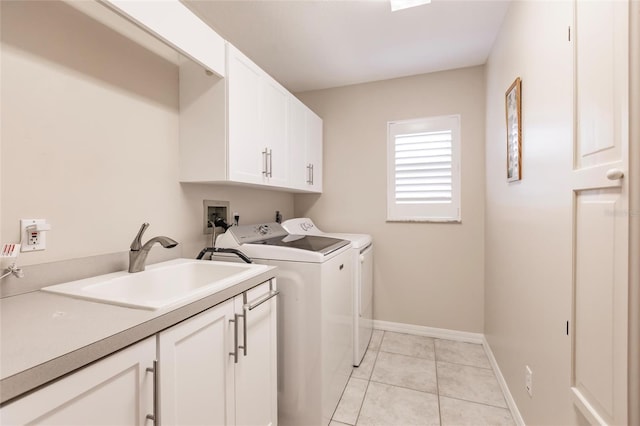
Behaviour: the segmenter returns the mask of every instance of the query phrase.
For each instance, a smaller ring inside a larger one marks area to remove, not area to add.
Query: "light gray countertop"
[[[0,299],[0,403],[4,403],[16,397],[156,333],[266,281],[275,277],[275,268],[271,267],[259,275],[191,303],[166,311],[151,311],[93,302],[37,291]]]

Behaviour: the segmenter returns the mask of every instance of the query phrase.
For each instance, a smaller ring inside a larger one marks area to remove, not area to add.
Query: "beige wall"
[[[485,276],[485,334],[526,424],[537,425],[567,425],[579,422],[570,400],[571,354],[571,337],[566,335],[566,321],[571,319],[572,266],[572,192],[568,183],[572,166],[572,47],[567,38],[567,28],[572,22],[572,2],[512,2],[486,67],[486,181]],[[504,97],[506,90],[517,76],[522,77],[522,104],[523,126],[522,181],[506,183],[505,158],[506,133]],[[533,370],[533,398],[526,393],[524,381],[526,364]]]
[[[299,216],[310,216],[322,230],[368,233],[373,236],[375,243],[374,300],[374,318],[380,320],[473,332],[483,332],[484,162],[483,146],[484,134],[484,79],[483,66],[465,69],[303,93],[298,97],[324,119],[324,191],[323,195],[295,195],[295,213]],[[460,113],[462,126],[462,224],[414,223],[386,223],[386,127],[388,121],[443,115]]]
[[[147,221],[152,223],[147,236],[168,235],[179,241],[182,255],[192,257],[208,242],[202,231],[202,200],[207,199],[230,201],[232,211],[239,211],[243,223],[272,220],[276,208],[287,218],[293,214],[293,196],[287,193],[232,187],[184,184],[178,183],[178,71],[175,65],[102,26],[64,3],[56,2],[2,2],[1,185],[0,232],[5,243],[19,240],[19,218],[46,218],[52,225],[45,251],[22,254],[18,263],[25,265],[126,251],[141,223]]]

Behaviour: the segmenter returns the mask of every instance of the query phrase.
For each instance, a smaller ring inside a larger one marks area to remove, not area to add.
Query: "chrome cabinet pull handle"
[[[153,373],[153,414],[147,414],[146,419],[151,420],[156,424],[158,424],[158,418],[159,420],[158,411],[159,404],[158,399],[159,395],[158,382],[158,360],[153,360],[153,367],[147,367],[146,372]]]
[[[313,186],[314,182],[314,165],[312,164],[310,165],[311,171],[311,183]]]
[[[230,319],[229,321],[230,323],[234,323],[234,351],[228,354],[234,357],[234,363],[238,363],[238,318],[239,314],[234,314],[234,319]]]
[[[269,149],[268,157],[269,161],[269,165],[268,174],[269,177],[272,177],[272,151],[273,150]]]
[[[268,152],[266,147],[264,151],[262,151],[263,163],[263,169],[262,173],[266,178],[268,175],[268,165],[267,160]]]
[[[254,309],[270,299],[278,295],[281,292],[278,290],[270,290],[269,292],[255,299],[250,303],[244,304],[244,308],[250,311]]]
[[[242,314],[235,314],[236,320],[241,317],[243,320],[243,344],[242,346],[238,346],[239,349],[243,349],[243,352],[244,356],[247,356],[247,323],[246,310],[243,305],[243,310]],[[246,292],[243,292],[243,303],[247,303],[246,302],[247,297]]]

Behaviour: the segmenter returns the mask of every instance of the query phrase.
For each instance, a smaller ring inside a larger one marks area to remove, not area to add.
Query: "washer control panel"
[[[284,237],[288,235],[288,232],[279,224],[274,222],[263,224],[234,226],[228,229],[227,232],[231,232],[237,242],[241,244],[258,242],[259,241],[277,237]]]

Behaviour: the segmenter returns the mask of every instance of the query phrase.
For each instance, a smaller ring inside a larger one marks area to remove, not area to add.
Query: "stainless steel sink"
[[[133,274],[124,271],[60,284],[42,288],[44,292],[51,292],[94,301],[142,309],[157,310],[188,303],[217,292],[260,274],[270,267],[264,265],[192,260],[188,259],[177,259],[170,261],[148,266],[145,271]]]

